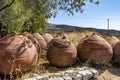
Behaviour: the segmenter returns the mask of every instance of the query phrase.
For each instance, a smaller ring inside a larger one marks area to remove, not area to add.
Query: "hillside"
[[[107,35],[120,36],[120,31],[118,30],[114,30],[110,29],[112,30],[103,29],[89,28],[79,27],[77,26],[65,25],[51,24],[49,24],[48,32],[56,32],[60,31],[67,32],[79,32],[88,30],[89,31],[94,31],[99,33],[103,35]]]

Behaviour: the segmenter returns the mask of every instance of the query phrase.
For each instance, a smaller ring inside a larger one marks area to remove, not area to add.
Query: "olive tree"
[[[2,16],[2,18],[4,21],[8,26],[8,28],[10,32],[15,30],[20,32],[23,31],[27,31],[32,33],[35,32],[43,32],[47,27],[47,19],[51,18],[52,17],[56,17],[56,15],[57,15],[59,11],[63,11],[67,13],[69,15],[74,15],[74,13],[78,12],[82,13],[84,11],[83,6],[85,6],[87,2],[94,3],[94,4],[98,4],[100,2],[97,0],[1,0],[0,3],[0,12]]]

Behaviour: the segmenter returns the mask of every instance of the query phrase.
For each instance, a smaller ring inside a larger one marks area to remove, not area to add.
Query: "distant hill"
[[[52,32],[56,31],[56,32],[60,31],[67,32],[80,32],[88,30],[89,31],[94,31],[100,33],[100,34],[110,36],[108,35],[119,36],[120,38],[120,31],[118,30],[114,30],[110,29],[112,30],[103,29],[89,28],[79,27],[77,26],[65,25],[51,24],[49,24],[48,32]]]

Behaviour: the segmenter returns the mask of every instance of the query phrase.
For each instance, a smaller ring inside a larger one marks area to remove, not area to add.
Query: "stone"
[[[69,76],[63,76],[63,79],[66,80],[71,80],[73,79]]]
[[[83,68],[77,68],[74,70],[73,68],[71,71],[71,69],[63,71],[57,72],[59,73],[55,73],[48,75],[42,75],[44,76],[34,73],[36,74],[33,74],[35,77],[27,79],[24,80],[88,80],[97,79],[98,75],[99,75],[97,71],[97,70],[91,68],[85,67],[81,67]]]
[[[40,75],[36,73],[33,73],[34,78],[35,77]]]
[[[30,78],[28,79],[24,79],[27,80],[36,80],[36,78]]]
[[[72,70],[67,70],[64,72],[69,74],[75,72]]]
[[[87,67],[84,67],[80,68],[77,69],[81,70],[85,70],[89,68]]]
[[[50,77],[52,78],[48,78],[48,80],[65,80],[61,77]]]
[[[93,69],[88,70],[91,72],[92,72],[93,76],[93,78],[97,78],[99,74],[97,70]]]
[[[76,76],[71,79],[73,80],[82,80],[82,75],[78,74]]]
[[[37,80],[42,79],[46,79],[50,76],[47,75],[43,75],[45,76],[37,76],[36,78]]]
[[[48,75],[43,75],[45,76],[37,76],[32,78],[24,79],[27,80],[39,80],[48,78]]]
[[[78,73],[82,75],[83,79],[82,77],[82,80],[90,80],[93,76],[93,75],[90,71],[86,70],[84,71],[79,71]]]

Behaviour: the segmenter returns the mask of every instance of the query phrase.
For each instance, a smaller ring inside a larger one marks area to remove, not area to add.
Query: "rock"
[[[81,70],[85,70],[90,68],[87,67],[81,67],[77,69]]]
[[[39,76],[39,74],[33,73],[34,78],[35,77]]]
[[[79,71],[79,74],[83,75],[82,76],[82,80],[90,80],[91,79],[93,75],[90,71],[86,70],[84,71]]]
[[[87,37],[83,40],[84,41],[80,43],[77,48],[78,53],[78,57],[83,60],[86,61],[90,61],[91,63],[100,64],[105,64],[109,62],[112,58],[113,54],[113,51],[111,45],[104,39],[98,35],[96,34],[92,34],[92,35]]]
[[[49,78],[49,76],[47,75],[43,75],[45,76],[38,76],[37,75],[36,80],[43,80],[44,79],[45,80]]]
[[[63,79],[66,80],[71,80],[73,79],[69,76],[63,76]]]
[[[88,70],[93,74],[93,78],[96,78],[97,79],[99,74],[97,70],[93,69]]]
[[[28,79],[24,79],[27,80],[38,80],[35,78],[30,78]]]
[[[72,70],[66,70],[65,73],[68,74],[75,72]]]
[[[83,71],[84,66],[82,69],[78,68],[74,70],[68,70],[60,72],[53,73],[49,75],[39,76],[41,75],[37,76],[33,77],[34,78],[24,79],[27,80],[88,80],[97,79],[98,75],[98,72],[94,69],[89,69],[87,66],[85,71],[84,69]]]
[[[43,75],[45,76],[37,76],[32,78],[24,79],[27,80],[45,80],[49,78],[48,75]]]
[[[82,80],[82,75],[78,74],[76,76],[71,79],[73,80]]]
[[[50,77],[52,78],[48,78],[48,80],[65,80],[61,77]]]

